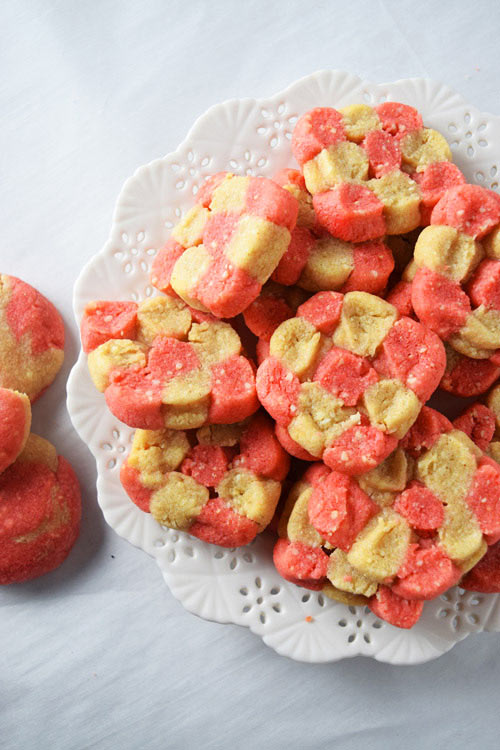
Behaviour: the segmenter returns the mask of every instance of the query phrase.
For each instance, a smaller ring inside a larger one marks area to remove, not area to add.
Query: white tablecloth
[[[52,440],[75,466],[83,488],[84,512],[81,536],[70,558],[58,571],[31,583],[0,590],[0,746],[3,750],[105,748],[125,750],[148,748],[339,748],[349,750],[388,748],[499,747],[500,635],[473,636],[434,663],[401,669],[359,658],[322,666],[298,664],[280,657],[245,629],[206,622],[186,613],[165,587],[154,561],[116,536],[105,524],[96,503],[94,461],[70,425],[65,406],[65,381],[79,349],[71,308],[72,286],[83,264],[106,240],[114,203],[122,183],[136,167],[175,148],[197,116],[213,103],[232,97],[269,95],[310,71],[331,67],[352,71],[378,82],[416,75],[441,79],[483,110],[500,113],[498,37],[500,10],[497,0],[408,2],[402,0],[331,2],[266,1],[156,2],[18,0],[0,5],[0,152],[1,270],[33,283],[57,305],[65,317],[68,339],[65,365],[55,384],[34,408],[34,430]]]

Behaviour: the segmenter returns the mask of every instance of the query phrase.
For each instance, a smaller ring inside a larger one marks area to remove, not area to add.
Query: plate
[[[246,548],[226,549],[204,543],[185,533],[163,528],[128,499],[119,482],[119,467],[129,448],[134,431],[118,421],[106,407],[103,395],[96,391],[88,374],[85,355],[81,354],[68,380],[68,408],[74,427],[96,457],[98,501],[108,524],[121,536],[154,557],[171,592],[190,611],[206,619],[247,626],[276,652],[303,662],[327,662],[363,654],[391,664],[417,664],[438,657],[468,635],[482,631],[500,631],[500,595],[484,595],[455,588],[426,605],[421,619],[411,631],[403,631],[377,619],[367,607],[347,607],[282,580],[272,564],[273,536],[265,532]],[[360,101],[373,105],[389,100],[406,102],[421,111],[425,124],[441,131],[449,139],[454,160],[469,180],[497,190],[500,164],[500,118],[477,111],[447,86],[425,79],[410,79],[377,85],[342,71],[323,71],[307,76],[269,99],[237,99],[214,106],[200,117],[177,150],[138,169],[124,184],[115,208],[109,239],[102,250],[87,263],[74,286],[74,311],[78,324],[87,301],[95,299],[130,299],[139,301],[156,293],[147,279],[151,262],[209,174],[223,170],[270,177],[281,168],[294,165],[290,147],[291,132],[299,115],[316,106],[340,107]]]

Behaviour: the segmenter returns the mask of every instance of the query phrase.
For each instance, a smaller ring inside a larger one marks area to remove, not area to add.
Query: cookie
[[[28,284],[15,277],[2,274],[0,278],[0,386],[27,394],[31,402],[37,399],[53,381],[62,365],[64,354],[64,328],[62,319],[54,306],[39,292]]]
[[[447,190],[435,206],[431,216],[431,225],[452,227],[461,233],[476,240],[480,240],[492,232],[498,225],[500,221],[500,196],[493,191],[477,185],[460,184]]]
[[[315,529],[332,547],[342,552],[337,554],[357,575],[363,576],[366,596],[374,596],[380,584],[390,585],[393,592],[405,599],[424,600],[433,598],[457,582],[463,573],[437,541],[436,533],[445,521],[442,503],[417,480],[408,481],[406,455],[402,452],[391,457],[386,466],[362,483],[333,470],[311,494],[308,506],[309,519]],[[422,538],[422,529],[426,529],[433,534]],[[349,591],[353,581],[345,580],[345,586]]]
[[[279,539],[274,548],[273,559],[276,568],[283,578],[302,587],[321,592],[331,598],[345,604],[357,606],[371,606],[375,611],[378,592],[384,588],[379,582],[365,575],[351,565],[344,550],[329,543],[311,523],[310,505],[312,496],[316,493],[328,494],[328,479],[332,473],[322,464],[313,464],[299,481],[292,487],[285,504],[278,526]],[[378,615],[400,627],[411,627],[417,620],[422,608],[422,602],[413,601],[407,603],[406,610],[414,612],[414,620],[398,618],[395,606]],[[394,601],[405,599],[394,595]],[[345,482],[350,483],[349,478],[344,477]]]
[[[219,318],[232,317],[243,311],[259,294],[263,284],[269,279],[288,247],[298,214],[298,201],[291,193],[267,178],[235,176],[229,173],[221,173],[209,179],[198,192],[196,204],[173,230],[168,244],[156,257],[152,267],[151,282],[163,292],[174,292],[193,308],[211,313]]]
[[[410,599],[433,598],[457,581],[476,557],[484,554],[487,544],[496,543],[500,530],[500,467],[482,453],[466,435],[433,410],[425,406],[415,425],[401,442],[400,447],[377,468],[357,479],[332,471],[310,495],[308,510],[311,524],[328,543],[345,551],[349,563],[360,572],[372,579],[391,586],[395,593]]]
[[[29,436],[31,424],[31,407],[29,399],[25,394],[8,389],[0,388],[0,475],[9,465],[14,462],[23,449]]]
[[[451,160],[451,152],[445,139],[436,131],[424,127],[419,113],[407,105],[391,102],[372,108],[363,104],[353,105],[340,111],[330,108],[315,108],[299,118],[292,136],[292,151],[302,169],[307,189],[313,196],[313,206],[318,221],[334,236],[347,242],[361,242],[378,238],[385,234],[394,235],[409,232],[419,226],[421,219],[420,213],[421,193],[418,183],[409,176],[424,171],[430,164]]]
[[[475,555],[479,553],[483,545],[495,543],[500,532],[500,467],[480,450],[464,432],[453,427],[443,416],[425,407],[415,425],[402,442],[402,446],[417,462],[416,470],[419,480],[444,503],[444,522],[438,532],[442,546],[454,562],[462,566]],[[460,477],[460,481],[454,480],[455,475]]]
[[[247,544],[268,525],[272,518],[281,493],[281,483],[289,470],[289,458],[274,436],[272,424],[265,414],[257,414],[245,423],[207,426],[194,431],[176,431],[165,429],[156,431],[136,430],[131,452],[121,468],[121,481],[130,498],[145,512],[150,512],[161,525],[187,532],[204,541],[228,547],[235,547]]]
[[[258,409],[255,385],[254,365],[243,355],[240,337],[229,324],[191,309],[182,300],[167,296],[158,296],[139,303],[129,303],[126,312],[114,302],[97,304],[101,314],[96,316],[93,302],[86,310],[82,322],[82,338],[87,349],[107,334],[111,337],[88,353],[88,363],[90,374],[95,385],[104,394],[109,408],[117,418],[132,427],[155,430],[197,428],[207,424],[223,424],[241,421]],[[123,330],[135,338],[121,338]],[[130,326],[123,327],[124,314]],[[102,324],[103,318],[108,318],[105,329]]]
[[[354,475],[362,474],[384,460],[394,449],[416,419],[422,406],[438,385],[445,368],[444,348],[438,337],[415,321],[399,316],[396,308],[379,298],[364,292],[350,292],[344,295],[334,292],[319,292],[298,308],[297,316],[282,323],[271,336],[268,356],[258,368],[257,389],[260,402],[294,442],[315,459],[322,459],[330,468]]]
[[[479,240],[490,233],[500,223],[500,196],[480,186],[462,185],[448,190],[433,209],[430,226],[422,231],[416,244],[414,258],[417,269],[412,285],[412,304],[419,319],[434,331],[456,351],[474,359],[495,359],[500,343],[500,264],[495,257],[487,257],[485,247]]]
[[[425,407],[416,424],[402,442],[400,448],[380,466],[357,480],[334,471],[323,478],[321,484],[313,489],[308,499],[308,519],[316,531],[331,547],[341,549],[350,565],[367,579],[390,587],[393,593],[410,600],[432,599],[459,581],[462,575],[470,570],[485,553],[487,546],[498,542],[500,530],[500,467],[481,453],[464,433],[455,428],[440,415]]]
[[[81,510],[80,492],[77,479],[70,465],[62,456],[58,456],[56,450],[50,443],[31,433],[24,449],[15,462],[0,475],[0,584],[16,583],[32,579],[48,572],[59,566],[67,556],[78,536]]]
[[[279,519],[278,528],[279,539],[275,545],[273,553],[273,560],[276,568],[283,578],[302,587],[326,593],[331,596],[335,593],[327,578],[330,551],[326,542],[311,524],[308,514],[308,502],[314,487],[320,485],[323,479],[328,473],[328,469],[323,464],[313,464],[299,481],[292,486]],[[365,600],[360,598],[356,599],[351,593],[339,591],[339,596],[353,597],[349,603],[358,604]]]

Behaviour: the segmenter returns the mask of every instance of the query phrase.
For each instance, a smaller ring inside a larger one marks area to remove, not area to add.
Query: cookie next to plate
[[[116,417],[130,426],[143,429],[187,429],[200,427],[205,424],[238,422],[255,412],[258,407],[255,386],[254,366],[242,353],[241,341],[237,333],[229,324],[190,308],[180,299],[162,295],[139,303],[98,301],[87,304],[81,327],[83,349],[89,353],[88,366],[94,384],[105,396],[109,408]]]
[[[444,346],[436,335],[413,320],[399,316],[397,309],[378,297],[362,292],[350,292],[345,295],[334,292],[319,292],[299,307],[295,317],[285,321],[274,332],[270,341],[269,355],[259,367],[257,375],[257,389],[261,403],[278,423],[277,434],[285,449],[299,458],[314,460],[321,459],[331,468],[354,475],[362,474],[383,461],[396,447],[416,419],[422,406],[438,385],[445,368]]]
[[[24,447],[29,435],[31,423],[31,407],[29,399],[25,394],[5,388],[0,388],[0,474],[16,459]]]
[[[289,470],[289,458],[276,439],[269,418],[261,413],[240,424],[207,426],[190,432],[165,430],[154,431],[136,430],[132,450],[121,469],[121,482],[132,500],[143,510],[151,513],[160,524],[189,533],[204,541],[228,547],[245,546],[270,523],[281,493],[281,483]]]
[[[68,554],[78,535],[81,511],[81,497],[77,479],[70,465],[62,456],[58,456],[54,447],[47,441],[31,433],[24,449],[15,462],[0,475],[0,584],[16,583],[32,579],[52,570],[61,564]]]
[[[55,307],[39,292],[28,284],[15,277],[2,274],[0,278],[0,386],[26,393],[32,403],[52,383],[62,364],[64,357],[64,327],[62,319]]]

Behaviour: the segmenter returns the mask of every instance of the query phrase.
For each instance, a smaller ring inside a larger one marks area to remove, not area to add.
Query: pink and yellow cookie
[[[417,418],[422,406],[438,385],[445,368],[445,349],[438,337],[415,321],[399,315],[395,307],[378,297],[362,292],[350,292],[344,295],[334,292],[319,292],[298,308],[296,317],[288,319],[274,331],[269,343],[269,355],[260,365],[257,375],[257,390],[261,403],[277,422],[277,434],[291,454],[312,460],[322,459],[330,468],[354,475],[362,474],[383,461],[395,448]]]
[[[444,524],[443,503],[420,481],[411,478],[406,454],[400,449],[372,475],[368,475],[362,482],[333,471],[324,480],[320,487],[315,488],[309,499],[308,511],[311,524],[338,553],[353,570],[372,585],[365,595],[373,596],[381,584],[390,587],[394,593],[405,599],[422,601],[434,598],[458,581],[463,571],[450,556],[439,539],[439,530]],[[343,588],[351,590],[352,581],[346,579]]]
[[[171,239],[155,259],[151,275],[151,282],[163,292],[174,292],[193,308],[210,313],[219,318],[232,317],[243,311],[259,294],[263,285],[270,277],[290,244],[291,233],[295,226],[298,212],[298,201],[293,195],[275,182],[263,177],[242,177],[227,173],[219,173],[208,180],[198,192],[195,205],[172,231]]]
[[[31,407],[29,399],[26,394],[0,387],[0,473],[4,471],[8,466],[14,462],[23,449],[29,436],[31,424]]]
[[[78,536],[81,511],[81,497],[77,479],[70,465],[62,456],[58,456],[56,450],[50,443],[31,433],[23,450],[15,462],[0,475],[0,584],[10,584],[29,580],[46,573],[59,566],[67,556]]]
[[[318,591],[341,603],[357,606],[370,606],[375,612],[377,599],[384,588],[378,581],[363,574],[350,564],[345,551],[327,541],[311,522],[311,498],[317,494],[328,492],[328,482],[331,472],[323,464],[313,464],[299,481],[291,489],[279,521],[278,531],[280,538],[274,547],[273,558],[276,568],[283,578],[302,587]],[[423,604],[419,601],[410,602],[394,594],[392,598],[392,606],[387,606],[384,613],[377,614],[398,627],[411,627],[419,618]],[[348,510],[352,521],[353,506]],[[406,611],[407,615],[404,619],[400,610]],[[360,526],[360,519],[356,517],[356,523]],[[351,481],[344,476],[345,484]]]
[[[156,430],[196,428],[206,424],[223,424],[241,421],[256,411],[258,407],[255,385],[254,365],[243,355],[240,337],[229,324],[189,308],[182,300],[167,296],[158,296],[139,303],[93,302],[87,306],[82,322],[82,339],[84,350],[88,352],[88,366],[94,384],[104,394],[109,408],[118,419],[133,427]]]
[[[420,211],[421,191],[416,181],[408,175],[424,171],[429,164],[451,160],[451,152],[445,139],[437,131],[423,127],[422,118],[416,110],[404,104],[389,102],[373,108],[363,104],[353,105],[339,111],[326,107],[313,109],[298,119],[292,138],[292,151],[302,169],[307,189],[313,196],[313,206],[318,220],[332,235],[345,241],[360,242],[377,238],[387,234],[402,234],[418,227],[421,221]]]
[[[497,351],[500,347],[500,257],[496,231],[500,226],[500,196],[482,187],[473,185],[462,185],[448,190],[433,209],[430,225],[421,232],[415,247],[414,259],[417,269],[412,284],[412,305],[419,319],[434,331],[455,350],[473,359],[491,359],[495,364],[500,363],[500,356]]]
[[[33,403],[53,381],[62,365],[64,357],[64,327],[62,319],[55,307],[39,292],[28,284],[15,277],[2,274],[0,278],[0,387],[16,390],[26,394]]]
[[[289,470],[289,459],[275,437],[271,422],[265,414],[257,414],[244,423],[208,426],[189,432],[164,429],[156,431],[136,430],[131,452],[121,468],[121,481],[130,498],[145,512],[150,512],[161,525],[187,532],[206,542],[231,547],[246,545],[270,523],[281,493],[281,483]]]

